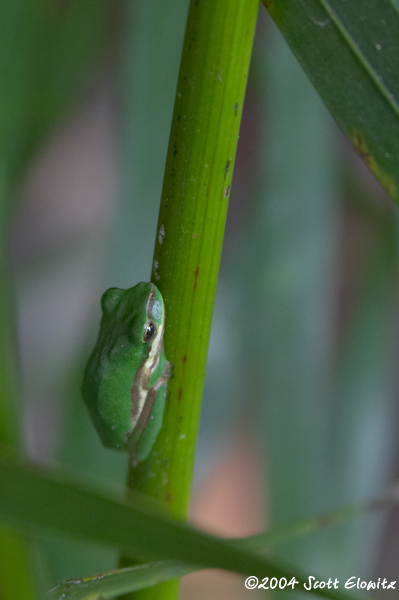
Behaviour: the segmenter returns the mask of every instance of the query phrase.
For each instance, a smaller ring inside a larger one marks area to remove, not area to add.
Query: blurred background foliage
[[[397,419],[397,246],[396,207],[341,134],[265,9],[261,8],[235,169],[211,338],[198,447],[194,495],[198,499],[215,472],[221,481],[237,467],[240,479],[222,486],[221,506],[244,524],[230,523],[222,534],[251,534],[267,525],[283,525],[377,495],[398,472]],[[124,482],[128,458],[102,448],[79,397],[83,366],[96,337],[100,314],[99,297],[106,287],[128,287],[149,278],[161,188],[188,4],[187,0],[140,0],[115,3],[95,0],[14,3],[10,0],[1,4],[1,78],[6,82],[1,103],[4,160],[1,175],[1,241],[7,248],[7,266],[2,256],[2,306],[15,299],[21,371],[13,385],[16,398],[21,389],[22,411],[12,417],[31,459],[47,463],[60,462],[92,476]],[[395,578],[398,549],[392,542],[399,518],[393,514],[367,517],[277,548],[276,552],[321,577]],[[44,590],[67,578],[76,578],[114,568],[116,552],[55,539],[36,542],[34,551]],[[215,597],[246,598],[241,579],[234,588],[213,583]],[[192,586],[183,588],[190,599],[206,584],[194,577]],[[11,319],[8,306],[1,320],[8,331]],[[11,267],[11,282],[7,278],[6,266]],[[13,350],[5,346],[3,356]]]

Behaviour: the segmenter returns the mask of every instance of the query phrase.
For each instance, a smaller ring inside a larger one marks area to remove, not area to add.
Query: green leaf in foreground
[[[50,600],[61,600],[65,598],[74,598],[74,600],[93,600],[100,597],[104,600],[122,594],[153,586],[168,580],[174,579],[198,570],[198,566],[186,564],[178,561],[160,561],[118,570],[79,580],[67,581],[50,591],[48,596]],[[298,523],[245,538],[238,538],[230,541],[242,548],[262,551],[273,545],[298,537],[302,537],[329,526],[338,524],[363,514],[382,509],[391,508],[397,504],[397,484],[387,489],[378,497],[372,500],[351,505],[320,516],[305,520]]]
[[[347,3],[340,0],[263,0],[273,18],[335,119],[374,173],[394,199],[399,203],[399,14],[391,0],[351,0]]]
[[[296,578],[301,584],[307,582],[308,577],[295,568],[286,566],[281,560],[262,557],[251,551],[240,548],[235,544],[212,536],[161,515],[152,514],[142,498],[133,504],[123,502],[109,495],[94,491],[82,483],[73,482],[55,473],[2,460],[0,464],[0,480],[2,484],[0,498],[0,521],[17,526],[37,528],[60,534],[78,536],[98,543],[117,546],[127,554],[151,561],[158,560],[177,560],[191,564],[197,564],[199,568],[218,568],[258,577]],[[336,600],[349,600],[352,596],[338,590],[316,589],[312,593]]]

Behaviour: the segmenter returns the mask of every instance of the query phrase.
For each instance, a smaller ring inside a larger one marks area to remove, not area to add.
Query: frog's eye
[[[149,342],[153,340],[156,335],[157,331],[157,327],[153,321],[148,321],[145,326],[144,331],[143,337],[143,341],[148,343]]]

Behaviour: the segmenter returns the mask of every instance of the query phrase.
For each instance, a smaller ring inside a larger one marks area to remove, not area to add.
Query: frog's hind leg
[[[157,384],[149,390],[145,406],[129,441],[129,445],[131,449],[131,460],[133,467],[147,459],[149,455],[161,428],[165,406],[166,384],[162,379]]]

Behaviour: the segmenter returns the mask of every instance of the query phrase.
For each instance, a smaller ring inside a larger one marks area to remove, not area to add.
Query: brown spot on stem
[[[165,496],[165,501],[168,503],[172,501],[173,497],[171,493],[169,491]]]
[[[194,287],[194,291],[196,290],[197,282],[199,271],[199,267],[198,265],[195,272]]]
[[[183,354],[185,355],[182,357],[182,361],[184,365],[185,364],[187,360],[187,354]]]
[[[228,160],[225,167],[225,177],[226,177],[229,170],[230,162],[229,160]]]
[[[228,185],[223,191],[223,198],[227,198],[227,197],[229,194],[231,187],[231,185]]]
[[[238,108],[239,106],[237,102],[235,105],[234,111],[234,115],[237,116],[238,112]]]
[[[179,389],[177,399],[179,403],[182,397],[183,391],[181,386]]]

